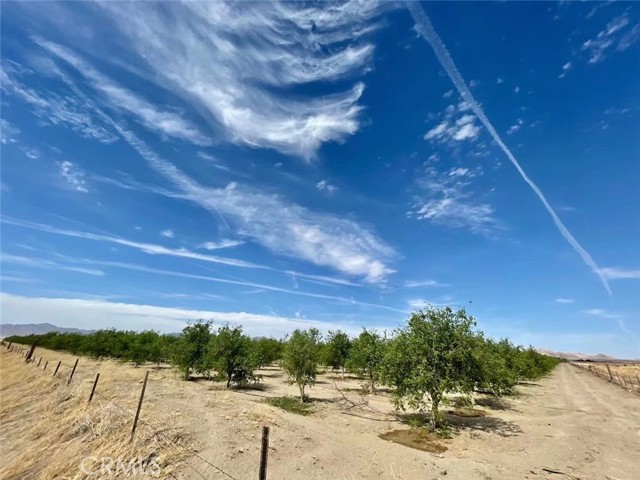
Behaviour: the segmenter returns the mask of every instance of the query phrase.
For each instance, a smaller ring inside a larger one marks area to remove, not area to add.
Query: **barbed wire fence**
[[[232,480],[239,480],[238,478],[199,454],[195,449],[175,442],[163,432],[156,429],[150,424],[138,417],[143,402],[144,392],[149,371],[147,371],[143,388],[138,404],[138,411],[135,413],[103,395],[96,387],[100,376],[98,371],[92,388],[88,403],[95,396],[106,402],[125,414],[131,416],[134,420],[130,441],[133,441],[137,425],[147,429],[157,438],[162,438],[167,445],[180,449],[203,462],[225,478]],[[25,363],[31,363],[39,369],[44,356],[41,356],[36,365],[34,354],[36,347],[35,343],[28,349],[24,347],[8,343],[3,339],[0,344],[8,351],[13,353],[24,359]],[[267,468],[270,430],[270,426],[263,426],[258,476],[259,480],[267,480]],[[75,363],[64,386],[66,387],[72,384],[78,386],[82,386],[82,380],[73,377],[80,359],[78,358]],[[188,467],[201,478],[208,480],[207,476],[187,461],[180,462]],[[55,378],[62,362],[58,360],[58,364],[51,378]],[[163,472],[174,480],[179,480],[171,471]],[[46,372],[46,367],[51,360],[46,360],[42,372]]]

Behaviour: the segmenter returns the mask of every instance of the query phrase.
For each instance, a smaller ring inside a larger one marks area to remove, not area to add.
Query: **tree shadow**
[[[459,431],[465,430],[480,431],[496,434],[505,437],[515,436],[522,433],[522,429],[515,423],[506,421],[495,417],[485,416],[472,417],[455,415],[450,413],[444,413],[445,421],[455,429]]]
[[[512,403],[503,397],[487,396],[488,397],[479,398],[475,399],[475,404],[480,406],[494,410],[505,411],[519,411],[513,407]]]
[[[264,383],[257,382],[257,383],[250,382],[250,383],[244,385],[234,386],[229,390],[248,391],[269,391],[273,389],[273,387]]]
[[[508,422],[495,417],[485,416],[462,416],[447,412],[442,412],[447,426],[459,433],[464,430],[479,431],[496,434],[505,437],[515,436],[522,433],[521,428],[513,422]],[[409,414],[397,414],[396,416],[399,421],[413,427],[428,427],[430,421],[431,415],[426,413],[411,413]]]

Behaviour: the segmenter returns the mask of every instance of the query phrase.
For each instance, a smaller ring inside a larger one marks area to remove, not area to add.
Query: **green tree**
[[[511,393],[517,382],[515,370],[512,367],[510,361],[514,347],[507,341],[496,342],[491,339],[485,338],[483,334],[479,333],[474,340],[473,354],[474,360],[474,380],[476,389],[485,392],[489,392],[497,396]]]
[[[406,326],[396,331],[396,335],[385,357],[383,368],[383,378],[386,383],[395,387],[393,400],[397,408],[405,410],[406,404],[423,412],[426,408],[425,395],[431,400],[431,428],[434,429],[442,423],[438,408],[445,392],[457,392],[470,393],[473,388],[473,369],[474,361],[472,352],[474,336],[471,328],[476,322],[462,309],[455,312],[450,308],[438,308],[430,307],[412,314]]]
[[[192,372],[199,373],[206,373],[208,370],[206,362],[206,354],[207,348],[211,339],[211,322],[199,320],[197,322],[188,324],[183,330],[181,335],[175,343],[172,358],[173,364],[182,371],[185,379],[189,379]]]
[[[259,368],[270,365],[278,360],[282,357],[283,348],[284,346],[282,342],[273,338],[265,338],[261,338],[252,340],[252,353],[256,366]]]
[[[331,366],[333,370],[341,369],[344,376],[344,371],[347,360],[348,360],[351,347],[351,341],[346,333],[339,330],[337,332],[329,331],[326,344],[326,357],[324,360],[325,364]]]
[[[305,331],[296,329],[286,343],[284,350],[282,362],[282,366],[285,371],[293,382],[297,384],[299,388],[301,401],[305,402],[305,387],[308,385],[312,386],[315,383],[317,368],[319,360],[319,349],[320,335],[317,329],[312,328]]]
[[[226,387],[229,388],[232,383],[239,385],[243,385],[253,378],[253,372],[255,368],[254,359],[251,355],[251,339],[242,333],[242,327],[238,326],[233,328],[228,325],[224,325],[218,329],[217,334],[212,336],[208,346],[207,355],[207,365],[211,366],[215,369],[219,376],[226,380]]]
[[[348,369],[366,378],[365,386],[367,386],[370,392],[374,391],[376,386],[380,380],[381,367],[387,343],[386,338],[380,336],[377,332],[364,328],[358,338],[353,341],[351,347],[347,364]]]

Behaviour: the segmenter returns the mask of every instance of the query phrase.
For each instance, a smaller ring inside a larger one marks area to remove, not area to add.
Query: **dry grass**
[[[81,478],[94,478],[82,472],[81,461],[86,457],[122,459],[126,466],[132,458],[157,461],[162,470],[161,478],[168,477],[189,454],[190,446],[180,426],[182,418],[174,412],[163,413],[153,401],[144,402],[141,418],[134,442],[129,442],[133,418],[130,412],[134,412],[140,390],[139,380],[144,376],[144,369],[125,368],[113,361],[98,362],[82,358],[72,384],[66,385],[73,361],[71,356],[56,352],[44,352],[49,358],[48,370],[43,373],[44,359],[39,369],[34,362],[28,364],[19,356],[2,348],[0,356],[0,478],[42,479]],[[91,405],[86,404],[96,371],[102,374]],[[59,359],[64,362],[55,378],[51,376]],[[99,466],[90,459],[85,464],[90,468]]]
[[[601,376],[605,378],[609,378],[607,367],[608,365],[613,375],[614,380],[617,384],[619,376],[624,383],[624,385],[635,390],[640,390],[640,363],[628,363],[604,362],[600,363],[592,362],[593,363],[579,365],[581,368],[596,372]]]

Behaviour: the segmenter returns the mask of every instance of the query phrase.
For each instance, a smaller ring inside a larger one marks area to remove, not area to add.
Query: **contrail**
[[[419,2],[406,2],[405,4],[414,19],[416,24],[415,28],[417,33],[429,43],[441,65],[452,81],[464,101],[468,104],[524,180],[539,198],[563,237],[581,257],[584,262],[600,279],[610,296],[612,292],[606,279],[589,253],[579,243],[560,219],[539,188],[525,172],[517,160],[503,141],[472,94],[449,53],[445,45],[433,27],[429,18],[424,11]]]

